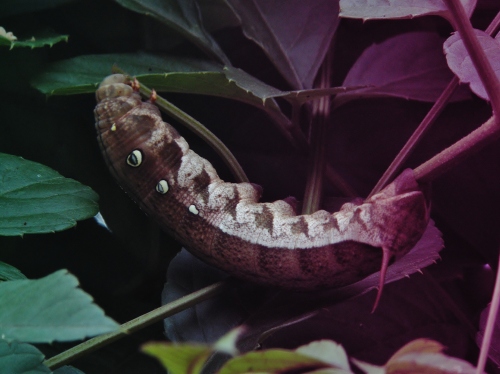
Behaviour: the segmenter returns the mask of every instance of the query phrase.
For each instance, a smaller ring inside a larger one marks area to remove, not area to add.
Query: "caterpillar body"
[[[297,215],[290,203],[284,200],[268,203],[259,203],[261,189],[249,183],[228,183],[221,180],[211,164],[191,150],[186,142],[172,126],[162,120],[159,110],[152,102],[144,101],[123,75],[113,75],[104,79],[96,93],[98,103],[95,112],[98,140],[104,157],[111,172],[125,191],[166,231],[173,235],[195,256],[239,278],[263,284],[298,290],[311,290],[338,287],[352,283],[378,270],[382,264],[381,286],[389,258],[403,256],[415,245],[425,231],[429,218],[429,210],[423,194],[409,169],[379,193],[359,204],[346,203],[336,214],[320,211],[310,215]]]

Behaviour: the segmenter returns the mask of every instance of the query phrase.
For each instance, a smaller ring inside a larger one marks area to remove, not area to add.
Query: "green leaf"
[[[239,352],[236,344],[239,338],[241,337],[245,330],[246,327],[240,326],[231,330],[220,338],[217,341],[213,346],[213,349],[218,352],[226,353],[232,356],[237,355]]]
[[[195,374],[200,373],[207,359],[214,351],[225,353],[229,355],[233,355],[238,353],[236,346],[236,342],[244,330],[243,326],[231,330],[219,339],[213,345],[201,344],[178,344],[172,343],[154,342],[143,345],[142,351],[158,359],[167,370],[173,374]]]
[[[366,87],[366,86],[342,87],[333,87],[321,89],[313,89],[286,91],[282,91],[266,84],[242,70],[234,67],[225,67],[223,71],[229,83],[233,83],[243,92],[234,92],[233,98],[239,98],[243,93],[247,96],[252,96],[253,100],[258,99],[259,104],[271,107],[276,105],[275,101],[268,100],[280,97],[299,104],[302,104],[317,97],[333,95],[358,90]]]
[[[110,75],[112,66],[116,64],[128,74],[135,76],[140,75],[170,72],[198,72],[221,71],[220,65],[202,60],[170,57],[161,57],[149,54],[138,53],[140,54],[119,54],[87,55],[61,61],[51,64],[39,75],[32,81],[32,85],[43,93],[53,95],[66,95],[86,93],[94,93],[98,85],[106,76]]]
[[[444,349],[443,345],[438,342],[434,341],[430,339],[420,338],[422,339],[417,339],[412,341],[408,343],[397,351],[397,352],[392,355],[387,364],[391,364],[391,361],[396,360],[400,357],[412,353],[441,353]]]
[[[146,85],[160,92],[172,92],[198,94],[222,97],[243,102],[265,110],[276,112],[276,115],[281,112],[276,104],[273,100],[268,100],[273,94],[277,96],[284,93],[248,75],[243,81],[240,75],[236,77],[232,75],[227,76],[227,71],[225,68],[224,71],[192,72],[187,73],[183,72],[175,72],[163,74],[137,76],[139,80]]]
[[[0,281],[6,281],[13,280],[26,279],[26,277],[16,268],[10,265],[0,261]]]
[[[292,1],[270,0],[227,0],[228,3],[241,21],[243,31],[248,38],[256,42],[265,52],[283,76],[294,89],[311,88],[318,70],[329,47],[338,24],[339,3],[326,0],[317,0],[313,2],[298,0]]]
[[[295,370],[298,372],[300,371],[318,369],[328,367],[328,365],[317,359],[295,352],[282,349],[270,349],[265,351],[255,352],[250,352],[244,355],[236,357],[228,361],[220,370],[218,374],[258,373],[262,372],[289,371]]]
[[[228,67],[224,68],[220,65],[202,60],[168,57],[162,57],[146,54],[117,54],[115,55],[94,55],[82,56],[52,64],[41,74],[32,81],[32,85],[45,94],[56,95],[65,95],[87,93],[93,93],[104,77],[110,74],[112,65],[116,64],[128,74],[138,77],[142,83],[158,91],[199,94],[223,97],[244,102],[263,110],[276,122],[287,138],[292,139],[298,135],[290,135],[294,130],[289,119],[283,114],[273,98],[281,96],[292,97],[297,95],[275,89],[239,69]],[[298,101],[302,100],[303,94],[298,94]]]
[[[158,91],[164,91],[186,93],[192,93],[223,97],[244,102],[265,111],[275,122],[284,135],[293,143],[305,142],[303,138],[296,139],[303,134],[298,134],[293,127],[289,118],[285,116],[273,98],[273,96],[282,96],[288,94],[269,86],[239,69],[225,67],[222,72],[167,73],[169,74],[138,76],[139,81],[148,86]]]
[[[0,46],[7,46],[11,49],[21,47],[28,47],[33,49],[43,47],[47,45],[51,47],[55,44],[63,41],[67,42],[69,37],[68,35],[62,35],[58,34],[48,31],[38,31],[30,37],[23,40],[13,40],[9,38],[0,35]]]
[[[326,364],[348,371],[350,371],[347,355],[343,347],[339,344],[330,340],[321,340],[319,341],[315,341],[308,344],[300,347],[295,350],[295,352],[314,358],[318,359]]]
[[[0,339],[0,373],[19,374],[23,374],[52,373],[43,363],[44,355],[35,347],[27,343],[9,342]]]
[[[305,374],[354,374],[353,372],[349,370],[349,371],[343,369],[333,368],[323,368],[317,370],[309,371]]]
[[[213,38],[205,29],[202,23],[199,9],[196,1],[190,0],[116,0],[119,4],[133,11],[150,16],[156,19],[180,33],[183,36],[201,49],[208,55],[217,59],[227,65],[230,65],[229,60]]]
[[[379,366],[368,363],[365,362],[354,358],[351,358],[352,362],[365,373],[368,374],[386,374],[386,372],[384,366]]]
[[[35,343],[50,343],[54,341],[72,341],[109,332],[118,328],[118,324],[104,314],[102,310],[92,302],[92,298],[78,287],[78,279],[64,270],[60,270],[43,278],[36,280],[16,280],[0,283],[0,298],[2,302],[2,308],[0,308],[0,336],[7,341],[17,340]]]
[[[65,178],[53,170],[45,166],[16,156],[0,153],[0,235],[10,236],[31,233],[45,233],[59,231],[75,226],[76,221],[92,217],[98,212],[97,194],[89,188],[72,179]]]
[[[385,369],[385,373],[390,374],[394,373],[403,374],[420,373],[443,374],[452,374],[456,373],[469,374],[476,374],[476,369],[469,362],[456,358],[447,356],[440,353],[410,353],[405,355],[401,356],[387,364]]]
[[[4,17],[12,15],[36,11],[51,8],[53,8],[76,0],[52,0],[48,1],[32,0],[2,0],[0,3],[0,14]]]
[[[240,88],[246,92],[251,94],[264,102],[269,98],[281,95],[284,92],[264,83],[247,73],[243,70],[237,68],[231,67],[224,67],[224,73],[227,78],[229,82],[233,82]]]
[[[148,343],[142,346],[142,351],[158,359],[165,368],[172,374],[195,374],[200,373],[203,366],[206,360],[212,351],[211,347],[206,345],[192,344],[173,344],[160,342],[162,343]]]

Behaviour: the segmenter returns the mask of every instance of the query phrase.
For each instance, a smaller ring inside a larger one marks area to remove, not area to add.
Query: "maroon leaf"
[[[428,32],[410,32],[390,38],[379,44],[374,44],[365,50],[350,70],[342,85],[347,86],[354,86],[367,85],[371,87],[337,95],[337,105],[349,100],[377,96],[392,96],[423,101],[434,102],[442,92],[452,77],[442,54],[442,45],[443,41],[438,35]],[[462,100],[468,97],[463,92],[453,98],[457,100]]]
[[[316,74],[329,46],[338,24],[338,3],[325,0],[306,2],[299,0],[290,1],[250,0],[229,0],[229,4],[240,19],[245,35],[257,43],[265,52],[273,63],[294,89],[311,88]]]
[[[346,18],[360,18],[364,20],[375,19],[405,19],[428,15],[440,15],[444,17],[448,17],[448,11],[444,1],[434,0],[421,0],[417,1],[407,0],[394,0],[390,1],[384,0],[367,0],[361,1],[341,0],[340,5],[341,11],[340,16]],[[460,0],[469,17],[476,6],[476,0]]]
[[[444,50],[447,62],[450,68],[458,77],[462,83],[468,83],[473,92],[483,99],[488,100],[488,95],[470,58],[464,44],[458,32],[456,32],[444,42]],[[484,32],[480,30],[475,30],[476,35],[480,44],[485,52],[497,76],[500,77],[500,42]]]

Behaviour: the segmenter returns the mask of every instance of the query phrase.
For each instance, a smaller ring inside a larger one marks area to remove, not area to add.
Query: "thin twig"
[[[452,167],[500,137],[500,126],[496,125],[495,116],[491,118],[475,130],[418,167],[414,169],[415,179],[420,182],[427,182],[431,181]]]
[[[369,194],[368,198],[378,192],[390,182],[393,180],[403,164],[409,157],[417,145],[430,128],[444,108],[446,104],[455,91],[458,86],[459,81],[457,77],[454,77],[447,86],[443,92],[430,110],[395,158]]]
[[[326,162],[327,135],[328,125],[330,118],[330,96],[323,96],[313,102],[312,124],[310,146],[309,168],[304,196],[302,214],[310,214],[318,210],[320,205],[324,179]],[[325,88],[331,86],[332,52],[330,48],[322,65],[319,84],[319,88]]]
[[[117,330],[110,333],[101,335],[86,341],[51,358],[44,361],[45,366],[51,369],[57,368],[94,351],[134,332],[197,304],[203,301],[211,298],[223,292],[227,286],[227,282],[221,281],[182,297],[168,304],[162,306],[123,324]]]
[[[412,135],[377,183],[368,196],[369,197],[378,192],[390,182],[394,179],[404,163],[408,158],[426,133],[442,111],[458,85],[459,81],[457,77],[455,76],[448,85]],[[500,11],[491,22],[485,31],[488,35],[493,36],[496,32],[500,24]]]

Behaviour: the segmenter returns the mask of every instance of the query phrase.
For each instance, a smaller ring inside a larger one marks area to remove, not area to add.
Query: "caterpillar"
[[[408,169],[381,191],[363,202],[344,204],[339,211],[332,214],[322,210],[309,215],[297,215],[290,201],[281,200],[270,203],[259,203],[261,188],[249,183],[229,183],[221,180],[210,162],[196,154],[172,126],[162,120],[159,110],[152,100],[144,101],[125,75],[116,74],[105,78],[96,91],[97,104],[95,112],[98,141],[104,158],[115,179],[146,213],[159,223],[161,228],[172,235],[197,257],[239,278],[262,284],[297,290],[311,290],[340,287],[357,281],[381,268],[379,295],[389,261],[405,254],[415,245],[425,231],[429,218],[429,208],[425,197],[414,178],[412,170]]]

